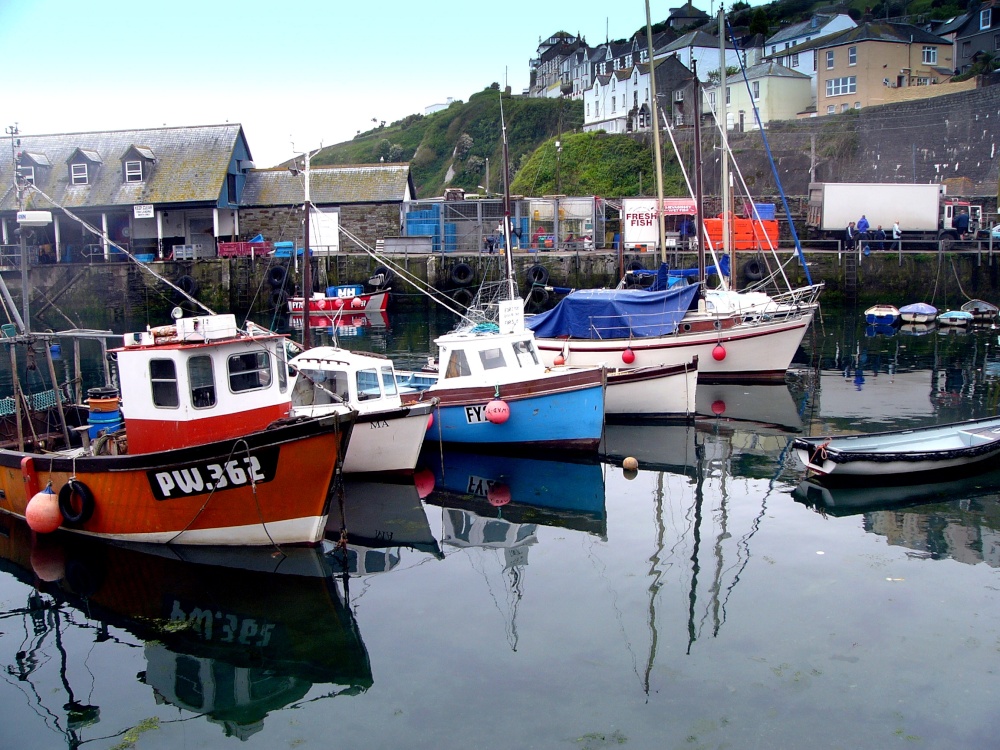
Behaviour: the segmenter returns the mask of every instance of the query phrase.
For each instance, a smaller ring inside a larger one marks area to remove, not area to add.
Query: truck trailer
[[[866,183],[810,183],[807,226],[816,237],[841,239],[849,222],[856,222],[865,214],[873,232],[880,224],[890,239],[894,222],[899,221],[904,239],[949,243],[960,239],[959,232],[953,225],[954,217],[963,211],[969,214],[969,224],[966,234],[975,237],[981,224],[982,208],[965,201],[946,197],[944,185],[934,184]]]

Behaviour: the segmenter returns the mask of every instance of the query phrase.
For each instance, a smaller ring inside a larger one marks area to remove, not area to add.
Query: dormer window
[[[24,184],[35,185],[35,173],[34,166],[21,165],[17,167],[17,175]]]
[[[145,146],[131,145],[121,157],[122,178],[125,183],[140,183],[150,178],[152,166],[155,162],[155,156],[151,149]]]
[[[986,8],[980,11],[980,30],[982,31],[990,29],[991,25],[991,8]]]
[[[88,169],[86,163],[76,163],[71,165],[71,183],[74,185],[88,185]]]
[[[127,160],[125,163],[125,181],[129,183],[142,182],[143,180],[143,175],[142,162],[138,160]]]

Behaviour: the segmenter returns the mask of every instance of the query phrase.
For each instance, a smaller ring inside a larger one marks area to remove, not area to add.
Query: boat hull
[[[647,419],[692,419],[696,411],[696,389],[698,377],[698,363],[696,359],[686,364],[609,370],[607,374],[607,387],[605,405],[605,413],[608,421],[629,421]]]
[[[347,312],[378,312],[387,310],[389,295],[389,291],[380,291],[367,294],[363,294],[350,297],[327,297],[313,298],[309,300],[308,310],[310,315],[328,316],[340,310]],[[287,303],[289,313],[302,315],[303,310],[303,297],[291,297]],[[361,304],[355,303],[355,300],[359,300]]]
[[[23,518],[31,496],[51,482],[53,492],[60,493],[72,477],[85,488],[75,496],[91,495],[91,515],[76,522],[64,521],[61,528],[79,534],[130,542],[211,545],[313,544],[322,540],[329,507],[329,492],[338,456],[347,446],[353,424],[353,413],[316,419],[294,420],[238,438],[147,454],[64,457],[53,454],[40,455],[7,450],[0,451],[0,510]]]
[[[678,331],[671,335],[645,338],[592,340],[551,338],[537,339],[537,344],[545,364],[551,365],[557,356],[563,354],[567,364],[620,366],[627,348],[634,356],[631,367],[644,367],[660,364],[681,365],[698,356],[698,382],[783,382],[787,370],[811,322],[812,315],[810,311],[798,316],[780,320],[749,322],[718,330]],[[712,352],[721,345],[725,351],[722,359],[716,359]]]
[[[499,386],[478,386],[459,388],[448,388],[437,385],[421,393],[417,398],[437,397],[439,402],[433,413],[433,421],[426,434],[426,441],[480,445],[510,450],[543,447],[559,450],[596,452],[603,434],[605,390],[605,378],[603,369],[593,368],[559,373],[551,373],[546,376]],[[501,424],[490,423],[485,414],[485,406],[497,397],[497,389],[501,399],[509,405],[509,418]]]
[[[412,473],[416,466],[433,407],[430,402],[372,414],[358,414],[342,469],[347,474],[378,473]]]
[[[837,437],[796,438],[792,444],[797,456],[807,470],[826,478],[869,481],[878,480],[893,481],[902,476],[918,477],[947,472],[976,471],[989,467],[991,462],[1000,458],[1000,419],[991,418],[909,430]]]

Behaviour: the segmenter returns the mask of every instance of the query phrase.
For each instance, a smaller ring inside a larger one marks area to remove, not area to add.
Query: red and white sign
[[[658,242],[658,223],[656,213],[656,199],[627,198],[623,200],[622,211],[622,239],[626,246],[646,243],[654,245]],[[694,200],[680,198],[664,198],[661,206],[664,216],[689,215],[693,216],[697,213]]]

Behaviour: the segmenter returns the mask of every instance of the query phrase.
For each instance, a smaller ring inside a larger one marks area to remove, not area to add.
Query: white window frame
[[[752,97],[754,101],[759,101],[760,97],[760,81],[752,81]]]
[[[991,28],[991,8],[985,8],[980,11],[980,31],[987,30]]]
[[[22,165],[17,167],[17,172],[23,183],[34,185],[35,183],[35,177],[34,166]]]
[[[826,55],[826,68],[829,70],[834,68],[835,64],[835,57],[834,50],[827,50]]]
[[[144,178],[143,175],[143,166],[141,160],[125,160],[125,179],[126,183],[142,182]]]
[[[89,184],[88,165],[85,163],[74,163],[70,165],[71,177],[71,184],[76,185],[85,185]]]
[[[827,106],[827,114],[831,114],[831,115],[836,113],[836,110],[835,105],[831,104]]]
[[[856,93],[856,76],[849,76],[845,77],[826,79],[826,96],[831,97],[852,94]]]
[[[726,105],[727,107],[731,105],[731,87],[727,86],[725,91],[726,97]]]
[[[848,48],[848,66],[857,66],[857,46],[852,46]]]
[[[922,63],[926,65],[937,65],[938,53],[937,47],[928,45],[922,46]]]
[[[795,53],[791,55],[791,63],[789,67],[795,68],[799,67],[799,53]]]

